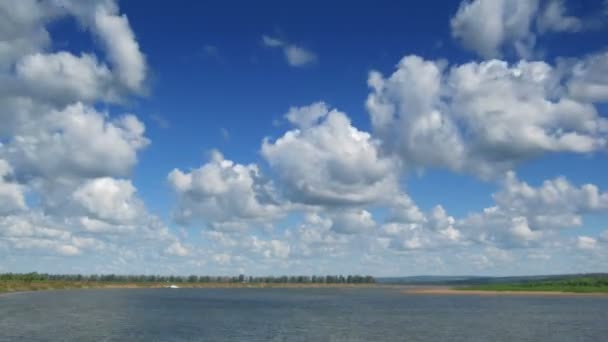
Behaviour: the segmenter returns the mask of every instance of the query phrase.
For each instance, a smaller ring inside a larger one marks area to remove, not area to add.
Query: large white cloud
[[[67,103],[78,100],[93,101],[99,99],[112,100],[117,99],[118,95],[113,93],[112,85],[113,76],[107,66],[99,63],[94,55],[84,54],[79,57],[63,51],[58,53],[46,54],[38,53],[25,56],[17,62],[15,69],[17,79],[22,80],[28,91],[32,92],[35,97],[45,99],[52,102]]]
[[[48,46],[51,41],[48,31],[44,28],[44,24],[56,14],[47,5],[35,0],[24,0],[15,2],[7,1],[0,2],[0,70],[3,71],[10,68],[13,63],[22,56],[39,51],[39,50]]]
[[[557,233],[559,229],[579,227],[583,225],[583,216],[592,213],[608,212],[608,193],[600,192],[597,186],[588,183],[577,188],[563,177],[544,181],[539,187],[534,187],[518,179],[511,171],[502,182],[500,190],[493,195],[496,205],[485,209],[480,213],[472,214],[458,222],[458,226],[467,231],[473,239],[483,243],[488,243],[506,246],[527,246],[550,243],[558,238]]]
[[[174,215],[178,221],[187,222],[198,219],[204,221],[216,229],[244,229],[250,224],[258,224],[281,215],[283,210],[282,205],[276,200],[272,184],[263,178],[257,166],[253,164],[247,165],[238,164],[226,159],[219,152],[214,151],[209,162],[197,169],[187,172],[175,169],[168,176],[169,181],[178,198],[178,207]]]
[[[400,62],[396,71],[387,78],[376,72],[371,73],[368,82],[372,90],[367,102],[374,130],[384,141],[384,147],[400,155],[408,167],[443,167],[457,171],[469,171],[485,177],[491,177],[513,168],[520,162],[546,153],[557,152],[588,153],[604,149],[607,143],[608,131],[608,120],[600,116],[593,104],[571,98],[561,84],[573,79],[560,68],[555,68],[543,62],[522,62],[512,65],[502,61],[494,60],[456,65],[448,69],[443,62],[426,61],[416,56],[407,56]]]
[[[393,159],[381,156],[379,149],[379,142],[373,139],[369,133],[359,130],[351,125],[350,119],[343,113],[336,110],[329,110],[319,103],[298,109],[292,108],[287,116],[290,121],[295,123],[299,127],[289,131],[274,141],[267,139],[263,142],[261,153],[279,177],[288,197],[293,201],[314,205],[334,205],[365,204],[389,198],[397,191],[396,173],[398,166]]]
[[[17,73],[33,86],[35,92],[44,95],[41,87],[49,87],[53,95],[66,96],[80,95],[79,100],[91,100],[95,98],[117,100],[120,95],[129,91],[140,92],[144,90],[147,67],[145,58],[125,15],[120,15],[117,4],[112,0],[76,1],[71,0],[51,1],[37,1],[25,0],[16,5],[9,5],[7,1],[0,4],[0,17],[3,23],[0,27],[0,35],[3,39],[0,45],[0,68],[9,71],[13,63],[18,63]],[[91,54],[83,54],[79,57],[65,51],[57,53],[46,53],[52,42],[46,27],[50,22],[69,15],[73,16],[87,29],[97,37],[112,65],[111,69],[99,62]],[[43,84],[35,84],[36,79],[40,79]],[[47,63],[48,69],[41,68]]]
[[[461,169],[466,151],[464,142],[452,117],[445,111],[441,98],[443,83],[443,66],[439,63],[424,60],[416,56],[408,56],[401,60],[396,71],[386,80],[378,71],[370,73],[368,84],[373,90],[367,100],[367,106],[375,133],[384,141],[382,146],[402,156],[405,161],[406,166],[447,166],[452,169]]]
[[[144,213],[143,205],[135,195],[136,190],[129,180],[122,180],[105,177],[86,181],[73,193],[73,199],[79,204],[83,206],[91,217],[117,223],[130,223],[140,216]]]
[[[145,127],[134,115],[128,115],[115,119],[109,119],[105,113],[101,113],[90,107],[81,103],[77,103],[60,110],[52,110],[36,120],[32,120],[15,132],[12,140],[0,149],[0,155],[6,156],[21,175],[53,179],[65,177],[127,176],[137,161],[137,152],[150,142],[144,135]]]
[[[23,0],[15,2],[0,1],[0,107],[0,197],[0,248],[3,260],[8,255],[19,255],[12,267],[29,270],[47,259],[36,256],[95,256],[107,261],[93,266],[97,269],[112,265],[112,271],[124,270],[125,264],[142,264],[169,255],[184,256],[184,247],[167,226],[147,211],[128,177],[138,160],[138,152],[149,144],[143,123],[133,114],[115,115],[95,109],[99,102],[119,102],[132,93],[141,93],[145,88],[146,62],[125,15],[121,15],[114,0],[86,1],[60,0],[56,1]],[[93,42],[101,42],[101,57],[93,52],[67,52],[54,45],[46,28],[54,21],[69,16],[74,17],[81,26],[93,35]],[[32,199],[30,206],[26,201],[25,190]]]

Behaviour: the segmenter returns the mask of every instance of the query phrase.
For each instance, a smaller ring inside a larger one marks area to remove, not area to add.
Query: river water
[[[9,294],[0,296],[0,341],[485,341],[608,341],[608,297],[586,297],[430,295],[404,294],[394,289],[373,288],[341,289],[138,289],[72,290]]]

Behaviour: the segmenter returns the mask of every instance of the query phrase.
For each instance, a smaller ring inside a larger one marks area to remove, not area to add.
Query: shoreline
[[[350,289],[381,287],[387,286],[380,284],[340,284],[306,283],[302,284],[294,283],[95,283],[79,282],[55,283],[51,282],[37,283],[13,283],[7,288],[1,288],[2,282],[0,282],[0,296],[11,294],[47,291],[68,290],[131,289],[171,289],[170,286],[174,285],[179,289],[285,289],[316,289],[327,288]]]
[[[608,297],[608,293],[604,292],[575,292],[553,291],[534,291],[526,290],[518,291],[508,290],[504,291],[494,290],[469,290],[465,288],[458,288],[443,286],[417,286],[401,291],[406,294],[421,295],[464,295],[487,296],[551,296],[566,297],[570,296],[583,297],[595,297],[597,296]]]

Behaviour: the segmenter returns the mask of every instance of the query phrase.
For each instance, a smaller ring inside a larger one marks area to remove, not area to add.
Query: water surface
[[[12,294],[0,296],[0,341],[485,341],[608,341],[608,297],[478,296],[440,296],[403,294],[396,290],[379,288],[335,289],[158,289],[70,290]]]

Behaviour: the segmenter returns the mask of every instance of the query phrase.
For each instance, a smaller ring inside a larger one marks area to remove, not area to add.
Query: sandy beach
[[[445,286],[414,286],[401,291],[407,294],[430,295],[468,295],[491,296],[586,296],[608,296],[608,293],[583,293],[569,292],[547,291],[496,291],[474,290],[459,289]]]

